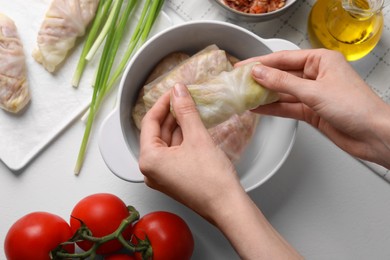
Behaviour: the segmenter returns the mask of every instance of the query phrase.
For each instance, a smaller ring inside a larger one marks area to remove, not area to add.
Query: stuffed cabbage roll
[[[277,101],[279,97],[278,97],[277,93],[270,91],[260,85],[252,78],[251,73],[252,67],[257,63],[253,62],[236,68],[231,71],[225,71],[200,84],[188,85],[187,86],[191,95],[195,102],[203,122],[208,129],[225,121],[235,114],[241,114],[248,110],[253,109],[261,105],[271,103]]]
[[[37,37],[37,45],[32,54],[35,60],[43,65],[45,69],[51,72],[55,71],[56,67],[65,59],[68,52],[75,44],[77,38],[84,35],[87,27],[90,22],[95,16],[99,0],[53,0],[49,8],[46,13]]]
[[[168,55],[162,59],[152,71],[152,72],[148,77],[146,81],[146,84],[148,84],[156,79],[162,75],[170,71],[181,63],[186,60],[190,57],[189,55],[183,52],[175,52]]]
[[[16,113],[26,106],[30,99],[30,94],[26,77],[26,72],[25,57],[22,43],[18,36],[16,27],[13,21],[7,16],[0,14],[0,107],[12,113]]]
[[[221,148],[232,162],[235,162],[239,160],[244,150],[251,139],[253,135],[259,120],[259,115],[246,110],[242,115],[234,115],[226,121],[208,130],[215,144]]]
[[[175,82],[183,82],[189,86],[194,83],[207,82],[211,78],[215,77],[224,71],[231,71],[233,68],[231,64],[237,62],[238,59],[222,51],[215,45],[211,45],[187,59],[186,55],[171,54],[161,60],[148,78],[145,86],[141,89],[136,103],[131,112],[133,121],[139,130],[141,127],[141,121],[148,109],[144,103],[149,102],[149,106],[153,105],[161,95],[171,88]],[[246,110],[242,115],[235,114],[221,123],[208,129],[209,132],[216,145],[220,147],[233,162],[238,161],[242,153],[252,137],[258,122],[259,115]],[[219,60],[223,60],[223,67]],[[150,84],[149,80],[153,80]]]
[[[184,61],[190,57],[188,54],[181,52],[175,52],[168,55],[161,60],[152,71],[146,81],[146,85],[162,75],[170,71]],[[137,128],[141,130],[141,122],[146,113],[145,105],[143,100],[144,92],[144,88],[142,88],[139,93],[136,103],[132,111],[133,120]]]
[[[145,107],[147,111],[151,108],[158,98],[168,90],[173,87],[174,83],[180,82],[184,84],[192,84],[204,81],[211,76],[215,76],[219,74],[223,71],[227,71],[232,70],[232,66],[224,50],[214,50],[204,51],[186,60],[167,73],[161,76],[152,82],[144,86],[145,93],[143,99],[144,99]]]

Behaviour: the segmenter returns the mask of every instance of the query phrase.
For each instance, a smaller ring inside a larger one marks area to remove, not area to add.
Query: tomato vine
[[[129,211],[130,215],[122,221],[118,228],[112,233],[108,235],[101,237],[94,237],[88,227],[84,224],[82,220],[78,219],[81,223],[81,226],[73,236],[72,238],[65,242],[61,244],[51,252],[52,259],[85,259],[89,258],[94,259],[96,256],[96,250],[102,245],[110,241],[114,240],[118,240],[123,246],[123,247],[131,252],[141,252],[146,250],[149,246],[147,240],[142,241],[142,242],[135,245],[125,239],[122,234],[125,229],[140,218],[139,212],[132,206],[127,206]],[[88,241],[93,243],[93,246],[88,250],[84,252],[78,253],[68,253],[63,250],[63,247],[68,245],[73,244],[80,241]]]

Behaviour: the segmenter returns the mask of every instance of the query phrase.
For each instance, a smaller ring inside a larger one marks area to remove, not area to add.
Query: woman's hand
[[[374,161],[390,169],[390,118],[390,107],[380,99],[354,70],[340,53],[322,49],[312,50],[284,51],[250,59],[242,62],[259,61],[264,65],[258,65],[252,70],[254,79],[264,86],[280,93],[280,100],[275,103],[259,107],[253,111],[259,113],[292,118],[304,121],[317,128],[341,148],[347,152],[362,159]]]
[[[141,172],[145,175],[145,183],[149,186],[163,192],[188,206],[206,218],[210,219],[211,207],[217,204],[220,198],[226,197],[227,190],[242,190],[234,167],[223,151],[216,146],[202,122],[197,111],[196,107],[185,86],[178,83],[173,89],[173,91],[162,96],[145,116],[142,122],[141,141],[139,163]],[[170,113],[170,98],[176,117]]]
[[[234,167],[223,151],[216,146],[202,122],[197,111],[196,107],[185,86],[181,84],[176,84],[172,92],[162,96],[145,116],[142,122],[140,155],[139,160],[140,171],[145,175],[145,184],[168,195],[194,210],[221,230],[237,252],[241,259],[301,259],[300,255],[278,234],[243,189],[240,183]],[[170,98],[177,119],[175,119],[170,112]]]

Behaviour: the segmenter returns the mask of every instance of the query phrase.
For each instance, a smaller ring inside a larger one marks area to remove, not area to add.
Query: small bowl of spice
[[[266,21],[272,19],[281,15],[282,14],[297,1],[295,0],[213,0],[217,5],[221,7],[222,11],[230,18],[235,20],[249,22],[257,22]]]

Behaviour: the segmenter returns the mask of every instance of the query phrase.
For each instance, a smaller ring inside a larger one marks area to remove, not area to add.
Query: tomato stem
[[[51,253],[51,258],[54,259],[88,259],[86,258],[93,259],[96,257],[96,250],[103,244],[109,241],[117,239],[123,246],[126,249],[132,252],[141,252],[145,251],[150,247],[150,243],[148,241],[140,244],[139,245],[135,245],[125,239],[122,234],[125,229],[134,222],[140,218],[140,214],[134,207],[129,205],[127,208],[130,214],[127,218],[123,219],[121,223],[117,229],[112,233],[108,235],[101,237],[94,237],[91,232],[88,228],[82,221],[78,219],[81,223],[81,227],[79,228],[71,239],[61,244],[55,249]],[[78,242],[80,241],[88,241],[93,243],[92,247],[87,251],[80,253],[67,253],[62,247],[68,244]]]

